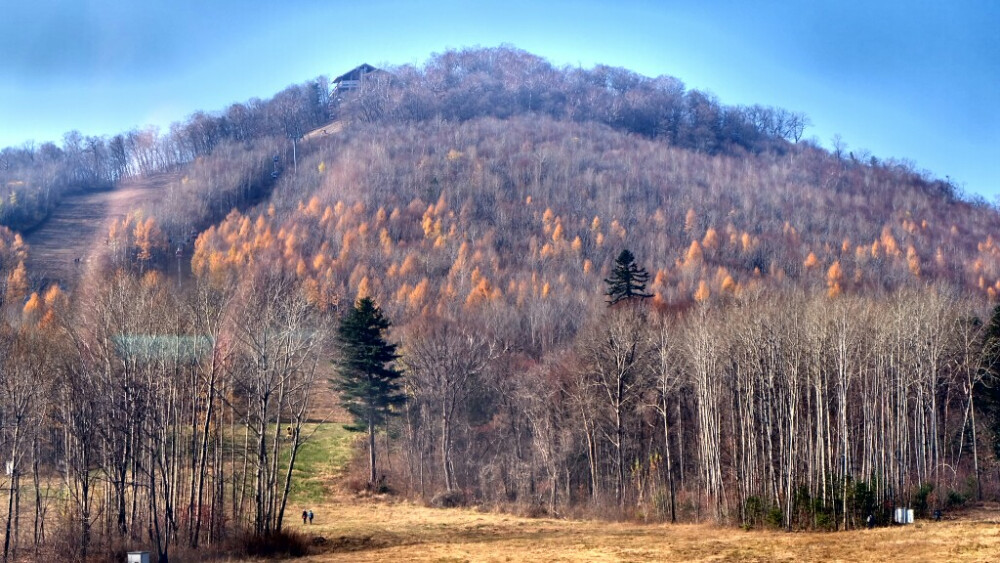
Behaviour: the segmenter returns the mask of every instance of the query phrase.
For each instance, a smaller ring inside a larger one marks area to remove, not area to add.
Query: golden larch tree
[[[20,303],[24,301],[27,296],[29,282],[26,269],[23,261],[18,263],[18,266],[8,274],[7,282],[5,302],[9,304],[16,304],[20,307]]]
[[[828,295],[831,297],[839,296],[842,290],[841,285],[843,281],[843,274],[839,260],[831,265],[827,272],[827,277]]]
[[[803,264],[807,270],[811,269],[817,266],[819,261],[815,254],[812,252],[810,252]]]
[[[707,283],[703,280],[700,280],[698,287],[694,295],[695,301],[699,302],[703,302],[709,299],[711,293]]]

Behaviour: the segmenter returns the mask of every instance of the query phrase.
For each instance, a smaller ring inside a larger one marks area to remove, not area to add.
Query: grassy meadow
[[[706,524],[651,524],[530,518],[473,509],[437,509],[388,497],[359,496],[346,491],[342,484],[356,436],[346,432],[338,422],[307,426],[310,438],[301,451],[288,514],[288,530],[303,533],[312,545],[310,556],[298,560],[312,563],[397,561],[434,562],[509,562],[532,561],[592,562],[721,561],[1000,561],[1000,506],[983,506],[954,515],[942,522],[921,521],[911,526],[832,533],[817,533],[750,530]],[[313,509],[315,518],[313,525],[302,525],[297,516],[305,509]]]
[[[936,523],[923,521],[911,526],[835,533],[791,533],[722,527],[704,524],[657,525],[611,522],[534,519],[495,513],[484,513],[471,509],[434,509],[401,501],[342,498],[314,507],[316,522],[308,527],[297,522],[290,528],[303,530],[317,543],[314,554],[303,560],[316,563],[382,561],[455,562],[560,561],[569,562],[746,561],[995,561],[1000,559],[1000,521],[973,514],[958,520]]]

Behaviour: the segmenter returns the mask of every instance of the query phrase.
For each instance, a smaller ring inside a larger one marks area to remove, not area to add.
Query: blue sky
[[[598,63],[621,66],[649,76],[668,74],[681,79],[690,88],[710,90],[724,103],[773,105],[807,113],[814,124],[805,134],[828,147],[837,133],[852,151],[868,150],[880,158],[905,159],[990,200],[1000,195],[1000,0],[904,1],[616,1],[392,1],[246,0],[236,1],[0,0],[0,146],[59,139],[72,128],[87,134],[111,134],[147,124],[166,126],[198,110],[218,111],[233,102],[271,95],[286,86],[324,74],[334,76],[358,64],[422,64],[432,53],[451,48],[511,44],[562,65],[590,67]]]

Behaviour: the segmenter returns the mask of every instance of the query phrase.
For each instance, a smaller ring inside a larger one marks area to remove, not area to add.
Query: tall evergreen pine
[[[605,293],[608,297],[608,306],[613,305],[621,301],[633,298],[647,298],[653,295],[645,292],[646,284],[649,278],[648,272],[636,264],[634,255],[625,248],[616,259],[612,276],[604,280],[608,287]]]
[[[991,438],[994,457],[1000,460],[1000,304],[994,310],[984,333],[981,363],[981,376],[977,381],[974,387],[974,396],[976,407],[981,413],[992,434]]]
[[[386,341],[385,334],[391,324],[371,298],[366,297],[357,301],[354,307],[341,322],[337,332],[337,340],[340,346],[340,356],[335,362],[337,376],[333,381],[335,389],[340,393],[341,404],[353,417],[355,423],[344,427],[351,431],[367,431],[370,467],[369,486],[374,487],[377,482],[375,436],[377,428],[384,425],[390,416],[396,414],[395,408],[401,406],[407,400],[401,389],[402,372],[392,365],[399,356],[396,352],[397,346]]]

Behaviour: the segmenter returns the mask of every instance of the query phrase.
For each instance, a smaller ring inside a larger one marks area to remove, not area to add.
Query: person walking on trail
[[[310,525],[313,523],[314,514],[312,510],[310,509],[308,512],[308,521]]]
[[[306,524],[307,522],[308,515],[308,511],[304,510],[303,509],[302,516],[303,524]]]

